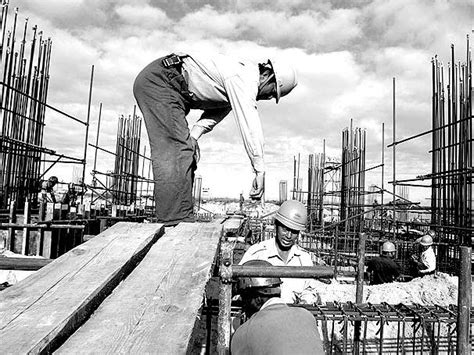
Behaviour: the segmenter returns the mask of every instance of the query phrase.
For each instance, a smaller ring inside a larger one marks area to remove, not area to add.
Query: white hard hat
[[[301,202],[293,200],[286,200],[280,207],[275,216],[275,219],[285,226],[289,228],[294,230],[303,231],[305,228],[307,220],[307,213],[306,208]]]
[[[281,62],[269,59],[268,61],[272,67],[275,76],[276,82],[276,89],[277,93],[276,98],[276,103],[278,103],[281,97],[286,95],[294,89],[298,83],[296,72],[294,68],[286,64],[281,63]]]
[[[427,234],[422,237],[417,239],[416,241],[420,244],[424,246],[429,246],[433,244],[433,238],[428,234]]]
[[[385,252],[395,252],[395,246],[392,242],[386,241],[388,242],[384,242],[382,246],[382,251]]]

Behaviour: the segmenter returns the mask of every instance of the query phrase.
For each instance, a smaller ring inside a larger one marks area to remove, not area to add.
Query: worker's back
[[[313,315],[305,309],[296,307],[291,307],[283,303],[269,305],[255,314],[235,332],[231,346],[231,353],[234,355],[244,354],[248,355],[255,354],[324,354],[323,346],[317,330],[316,323]]]
[[[391,258],[383,255],[372,259],[367,263],[368,268],[368,272],[372,273],[371,285],[375,285],[380,284],[393,282],[399,277],[400,273],[400,266]]]

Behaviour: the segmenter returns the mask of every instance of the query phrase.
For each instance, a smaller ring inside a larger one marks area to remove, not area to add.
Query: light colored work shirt
[[[429,247],[429,248],[422,252],[420,256],[420,262],[424,264],[426,268],[427,269],[421,270],[418,271],[423,274],[433,272],[436,268],[436,257],[434,251],[432,247]]]
[[[290,250],[286,263],[283,261],[278,252],[275,238],[271,238],[251,246],[244,254],[239,264],[241,265],[247,261],[252,260],[265,260],[276,266],[314,266],[310,254],[306,251],[297,245],[293,245]],[[314,290],[313,280],[309,279],[282,278],[281,293],[281,298],[287,303],[314,303],[318,301],[318,297]]]
[[[258,93],[259,79],[258,65],[250,63],[244,63],[232,58],[217,54],[210,56],[193,54],[183,58],[183,72],[188,84],[188,89],[193,95],[193,108],[203,109],[205,111],[195,125],[202,127],[205,133],[210,131],[232,110],[243,140],[245,148],[255,172],[265,172],[264,157],[264,141],[261,123],[258,113],[256,99]]]

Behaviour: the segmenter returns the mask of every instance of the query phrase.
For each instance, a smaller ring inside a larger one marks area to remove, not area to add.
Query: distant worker
[[[265,260],[276,266],[314,266],[310,254],[302,248],[296,244],[300,231],[304,231],[307,221],[307,216],[306,207],[300,202],[292,200],[288,200],[281,205],[275,216],[276,237],[258,243],[251,246],[244,254],[239,264],[243,264],[249,260]],[[319,297],[315,291],[313,285],[313,280],[307,279],[284,278],[282,286],[282,298],[288,303],[305,303],[312,304],[319,301]]]
[[[429,233],[421,237],[416,240],[419,246],[419,252],[411,256],[415,267],[415,276],[422,276],[434,274],[436,269],[436,256],[433,249],[433,240],[432,235]]]
[[[280,296],[280,278],[241,277],[238,282],[238,288],[242,299],[243,309],[249,320],[237,329],[231,340],[231,354],[236,355],[269,354],[325,354],[314,316],[307,309],[288,306]],[[266,260],[251,260],[243,265],[256,267],[270,265]]]
[[[68,189],[63,195],[61,199],[61,203],[63,204],[67,204],[72,207],[75,207],[77,204],[77,198],[85,193],[85,189],[84,191],[78,191],[75,184],[73,183],[69,183],[68,185]]]
[[[275,98],[277,102],[298,84],[294,69],[272,60],[257,65],[248,63],[218,54],[200,55],[181,55],[171,54],[154,61],[145,67],[138,75],[135,81],[133,91],[139,107],[144,117],[150,143],[155,185],[155,197],[157,221],[166,225],[174,225],[180,222],[194,222],[193,210],[192,189],[194,175],[200,155],[197,140],[204,134],[209,132],[232,111],[234,115],[255,174],[250,195],[254,200],[260,200],[264,192],[265,165],[264,160],[264,140],[256,101]],[[186,118],[191,109],[199,109],[204,111],[190,132]]]
[[[388,241],[383,243],[382,248],[382,252],[379,257],[375,257],[369,260],[367,264],[367,271],[369,274],[370,284],[375,285],[394,282],[399,278],[400,274],[400,266],[393,260],[395,256],[395,245],[391,242]]]
[[[58,179],[56,176],[52,176],[47,180],[42,180],[40,183],[40,192],[38,196],[38,202],[41,203],[45,203],[49,202],[56,203],[56,200],[54,192],[54,186],[58,183]]]

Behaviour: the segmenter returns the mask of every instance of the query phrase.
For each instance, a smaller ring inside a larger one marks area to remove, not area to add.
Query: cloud
[[[353,9],[336,9],[326,14],[310,10],[295,14],[290,12],[266,10],[235,12],[230,11],[220,12],[208,4],[198,11],[186,15],[179,22],[178,32],[182,37],[203,38],[208,38],[212,36],[234,40],[245,38],[266,46],[277,46],[281,48],[303,47],[310,51],[328,51],[343,48],[362,34],[357,23],[358,11]],[[338,31],[343,27],[345,31]]]
[[[135,5],[124,4],[126,5],[119,6],[115,8],[115,12],[118,16],[121,23],[125,25],[129,24],[135,26],[139,26],[142,28],[146,28],[151,29],[159,27],[165,27],[171,25],[171,20],[169,19],[164,11],[158,8],[155,8],[149,5],[141,5],[133,4]]]

